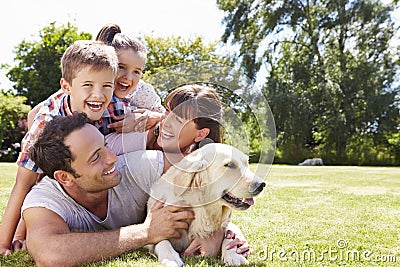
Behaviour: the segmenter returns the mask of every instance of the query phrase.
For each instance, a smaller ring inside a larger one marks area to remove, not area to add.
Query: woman
[[[106,140],[112,151],[118,155],[131,151],[148,149],[155,150],[161,150],[165,152],[168,159],[166,163],[166,170],[170,165],[179,161],[185,156],[191,152],[199,148],[200,142],[204,140],[211,142],[221,143],[223,138],[221,122],[222,118],[222,107],[218,95],[215,90],[209,87],[196,84],[191,84],[178,87],[175,89],[166,97],[165,101],[166,111],[163,118],[160,123],[148,131],[143,133],[136,132],[124,133],[116,133],[106,136]],[[121,127],[123,122],[117,122],[109,126],[114,126]],[[108,140],[113,137],[112,143]]]
[[[212,142],[219,143],[223,143],[222,118],[222,106],[218,95],[215,90],[209,87],[196,84],[191,84],[177,87],[166,97],[165,102],[166,111],[165,117],[153,130],[148,132],[147,149],[153,149],[162,150],[164,155],[164,173],[174,164],[178,162],[185,156],[197,149],[203,144]],[[185,251],[183,255],[193,255],[210,256],[215,257],[220,250],[221,242],[224,237],[224,231],[214,233],[211,237],[204,239],[196,238]],[[237,253],[246,256],[252,251],[245,240],[235,238],[235,233],[239,233],[240,229],[236,226],[231,224],[225,234],[225,238],[234,240],[229,244],[230,248],[237,246]],[[127,138],[122,141],[129,143]]]
[[[155,135],[154,137],[155,141],[150,148],[163,150],[167,160],[165,163],[167,170],[173,164],[179,162],[183,157],[199,148],[201,142],[209,142],[222,143],[223,137],[221,122],[222,118],[222,106],[216,91],[209,87],[194,84],[181,86],[175,89],[166,97],[165,102],[166,110],[165,117],[160,123],[159,127],[154,131]]]

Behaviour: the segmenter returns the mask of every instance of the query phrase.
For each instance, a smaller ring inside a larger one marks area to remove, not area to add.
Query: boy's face
[[[117,97],[121,98],[125,98],[137,85],[142,76],[145,64],[145,60],[139,53],[135,52],[131,49],[122,49],[117,52],[118,55],[119,65],[117,77],[115,81],[115,89],[114,93]]]
[[[61,87],[66,94],[70,95],[70,107],[72,112],[82,112],[86,113],[89,119],[93,121],[99,120],[102,116],[103,113],[110,103],[114,89],[114,80],[115,76],[111,70],[92,71],[90,66],[87,66],[77,73],[76,77],[73,79],[71,85],[63,79],[61,79]]]

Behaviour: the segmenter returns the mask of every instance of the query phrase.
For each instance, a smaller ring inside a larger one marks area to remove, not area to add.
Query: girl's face
[[[198,142],[204,139],[203,134],[203,130],[197,129],[197,125],[193,120],[189,120],[179,117],[175,113],[167,111],[164,118],[160,124],[160,133],[157,140],[157,144],[166,152],[171,152],[176,153],[181,152],[185,154],[187,153],[189,148],[194,142]]]
[[[120,98],[125,98],[129,93],[133,91],[139,82],[142,76],[145,63],[145,59],[139,53],[135,52],[131,49],[122,49],[117,52],[119,63],[119,67],[117,75],[115,82],[115,86],[114,95]]]

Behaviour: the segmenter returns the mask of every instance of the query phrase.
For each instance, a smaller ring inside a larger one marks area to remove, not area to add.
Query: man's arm
[[[140,224],[127,226],[113,230],[98,232],[71,232],[65,221],[57,214],[45,208],[37,207],[26,209],[23,213],[27,228],[27,248],[38,266],[72,266],[107,259],[142,247],[147,244],[156,243],[162,240],[173,237],[179,237],[179,233],[176,229],[188,229],[188,224],[181,220],[192,219],[195,215],[190,211],[182,211],[180,208],[171,206],[163,207],[162,202],[158,202],[153,206],[144,223]]]
[[[4,254],[6,255],[11,254],[12,250],[11,243],[16,229],[21,216],[21,207],[25,197],[29,190],[34,185],[37,178],[38,174],[30,170],[20,166],[19,165],[16,177],[16,181],[11,192],[6,209],[4,213],[2,222],[0,226],[0,254]]]

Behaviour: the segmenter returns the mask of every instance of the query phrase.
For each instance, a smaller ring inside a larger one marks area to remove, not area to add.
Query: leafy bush
[[[14,161],[17,159],[18,153],[20,149],[20,142],[26,132],[27,128],[26,120],[27,114],[31,107],[25,104],[26,98],[21,96],[16,96],[10,93],[0,92],[0,161]]]

